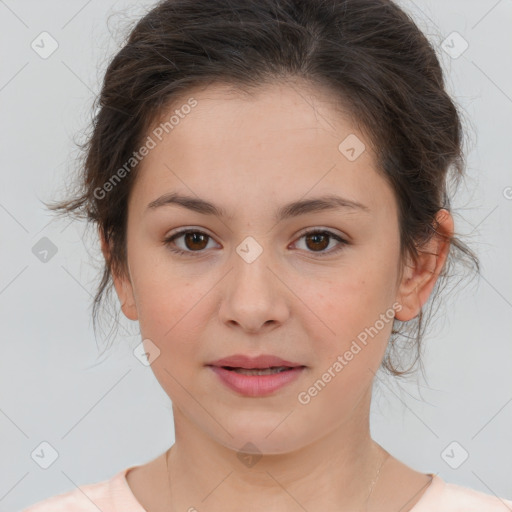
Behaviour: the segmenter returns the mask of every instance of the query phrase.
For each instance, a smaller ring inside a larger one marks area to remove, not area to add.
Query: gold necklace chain
[[[368,504],[370,497],[373,492],[374,487],[380,475],[380,471],[390,454],[387,451],[379,467],[376,475],[372,482],[368,496],[365,502],[365,510],[368,511]]]
[[[170,478],[168,460],[170,457],[171,452],[174,447],[174,444],[168,452],[166,456],[166,465],[169,487],[169,493],[171,509],[171,512],[175,512],[175,509],[173,501],[172,482]],[[380,475],[380,472],[389,455],[387,451],[379,467],[376,475],[371,484],[369,493],[367,498],[365,502],[365,509],[367,512],[367,508],[370,497],[374,489],[374,487]]]

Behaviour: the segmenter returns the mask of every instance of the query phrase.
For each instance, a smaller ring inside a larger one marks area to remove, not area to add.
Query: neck
[[[174,510],[188,510],[194,507],[212,512],[239,510],[241,505],[250,503],[253,510],[264,510],[270,508],[282,511],[296,511],[299,505],[308,510],[365,510],[367,499],[379,469],[387,454],[380,446],[371,439],[369,427],[369,410],[370,394],[361,401],[351,417],[335,428],[327,435],[285,453],[257,453],[251,457],[243,457],[236,448],[227,447],[203,431],[185,417],[177,407],[173,407],[176,439],[170,458],[169,468]],[[245,442],[240,441],[239,446],[244,446]]]

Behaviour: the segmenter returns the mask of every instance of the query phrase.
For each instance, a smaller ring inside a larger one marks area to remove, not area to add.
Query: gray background
[[[0,302],[2,353],[0,360],[0,511],[15,510],[77,486],[106,479],[127,466],[146,462],[163,452],[175,440],[170,402],[151,372],[131,353],[139,341],[135,324],[122,318],[117,349],[100,357],[93,332],[90,307],[101,264],[99,249],[81,223],[53,219],[39,201],[63,197],[63,177],[71,172],[78,156],[72,141],[89,123],[91,105],[109,58],[122,41],[124,28],[154,2],[114,1],[0,0],[0,52],[1,161],[0,222],[1,235]],[[419,471],[437,473],[444,480],[512,499],[512,340],[512,287],[511,254],[512,174],[511,170],[512,84],[511,60],[512,36],[512,4],[511,0],[401,1],[434,43],[446,69],[449,90],[466,113],[468,133],[468,176],[454,205],[456,228],[480,255],[483,276],[451,296],[425,342],[424,361],[428,379],[412,379],[399,385],[379,374],[371,416],[373,437],[395,456]],[[60,47],[44,60],[30,46],[42,31],[48,31]],[[452,59],[443,49],[443,40],[456,30],[470,45],[462,55]],[[46,441],[58,452],[58,458],[45,470],[31,456]],[[57,247],[57,253],[44,264],[31,250],[45,236]],[[466,451],[470,456],[456,469],[450,466],[459,465]]]

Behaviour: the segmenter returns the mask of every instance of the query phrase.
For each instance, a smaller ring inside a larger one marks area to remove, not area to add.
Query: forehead
[[[293,82],[268,84],[248,93],[223,83],[192,89],[173,102],[173,106],[164,111],[148,134],[156,143],[139,165],[132,206],[141,208],[157,195],[177,189],[205,198],[220,197],[233,200],[242,197],[267,202],[286,196],[297,199],[315,187],[315,192],[332,192],[333,187],[358,197],[375,195],[371,182],[378,188],[387,185],[376,170],[376,165],[369,140],[355,128],[347,111],[343,110],[341,102],[326,90],[315,90],[310,86]],[[353,145],[358,153],[356,159],[349,159],[343,152],[347,145]]]
[[[253,143],[274,142],[277,134],[282,135],[278,141],[284,146],[288,142],[303,140],[311,142],[314,132],[322,131],[322,137],[330,136],[333,144],[345,129],[355,133],[349,109],[344,106],[344,102],[326,87],[318,87],[306,82],[290,79],[283,82],[274,82],[249,88],[240,88],[234,85],[218,83],[192,89],[174,100],[169,108],[162,110],[162,114],[155,125],[163,127],[165,132],[163,136],[172,131],[176,144],[180,135],[189,140],[192,131],[196,143],[207,143],[214,140],[216,145],[220,140],[236,141],[248,148]],[[174,126],[165,125],[174,112],[180,116],[174,115]],[[191,101],[195,102],[193,108],[188,107]]]

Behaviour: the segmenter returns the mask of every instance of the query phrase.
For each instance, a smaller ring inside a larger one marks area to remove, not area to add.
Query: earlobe
[[[138,316],[133,289],[130,279],[124,276],[117,274],[111,266],[112,280],[118,297],[121,304],[121,308],[126,317],[131,320],[138,320]],[[110,249],[106,241],[101,228],[98,228],[101,245],[101,249],[106,262],[110,261]]]
[[[419,249],[419,254],[415,261],[410,257],[406,265],[398,291],[397,299],[402,306],[401,310],[396,312],[395,317],[402,322],[410,320],[418,315],[432,292],[446,261],[450,247],[450,241],[453,235],[453,218],[447,210],[441,208],[436,216],[437,231],[428,242]]]
[[[133,320],[138,320],[138,316],[133,290],[132,284],[128,278],[118,276],[113,274],[112,277],[115,289],[121,304],[121,308],[124,314],[128,319]]]

